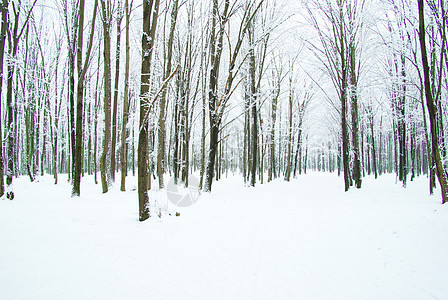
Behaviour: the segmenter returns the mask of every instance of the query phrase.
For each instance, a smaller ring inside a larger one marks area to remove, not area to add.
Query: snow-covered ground
[[[344,193],[342,179],[332,174],[313,173],[288,182],[277,181],[252,188],[244,187],[239,176],[228,178],[214,184],[212,194],[202,194],[195,205],[180,210],[171,206],[168,211],[181,211],[181,217],[164,215],[160,218],[156,216],[142,223],[138,222],[138,205],[136,191],[120,192],[116,186],[106,195],[101,194],[100,186],[95,186],[91,177],[83,177],[81,198],[70,198],[70,185],[61,177],[59,186],[52,185],[52,177],[42,177],[38,183],[30,183],[26,177],[15,180],[16,199],[0,201],[0,299],[249,299],[448,299],[448,206],[442,205],[438,189],[433,197],[428,196],[427,179],[423,177],[409,183],[406,189],[395,183],[395,177],[386,175],[378,179],[365,178],[362,189]],[[166,194],[159,192],[150,195],[161,204],[166,200]],[[135,188],[135,179],[130,178],[128,189]]]

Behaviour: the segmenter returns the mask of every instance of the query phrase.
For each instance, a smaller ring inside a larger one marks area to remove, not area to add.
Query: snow
[[[343,180],[333,174],[313,173],[288,182],[279,180],[252,188],[244,187],[238,175],[214,183],[212,194],[203,194],[193,206],[181,209],[170,206],[169,211],[180,211],[180,217],[164,215],[160,219],[153,210],[153,217],[142,223],[138,222],[138,204],[136,191],[120,192],[118,183],[104,196],[99,186],[94,186],[92,177],[84,176],[80,198],[70,198],[70,186],[62,175],[57,186],[53,185],[51,177],[44,176],[36,183],[30,183],[26,176],[15,181],[16,198],[12,201],[0,199],[0,299],[310,299],[448,299],[448,288],[445,277],[448,267],[448,206],[441,204],[440,191],[429,197],[427,177],[418,178],[405,189],[395,182],[395,176],[386,175],[376,179],[365,177],[362,189],[343,193]],[[165,191],[151,192],[151,199],[166,204]],[[135,188],[135,177],[128,180],[128,190]]]

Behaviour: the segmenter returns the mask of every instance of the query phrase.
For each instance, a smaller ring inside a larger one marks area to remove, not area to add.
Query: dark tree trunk
[[[110,170],[111,180],[115,182],[116,164],[116,154],[117,132],[117,121],[118,99],[118,93],[120,61],[121,31],[121,24],[123,16],[123,12],[121,7],[118,8],[117,27],[117,35],[116,54],[115,67],[114,90],[113,108],[112,117],[112,128],[111,147]]]
[[[345,45],[344,40],[342,37],[340,46],[341,69],[341,88],[340,92],[341,110],[341,116],[342,138],[342,159],[344,178],[345,192],[350,188],[350,181],[349,158],[349,143],[347,123],[347,74],[346,67],[347,69],[345,54]],[[341,36],[344,36],[343,28],[342,23],[340,26]],[[341,18],[342,16],[342,7],[341,9]]]
[[[125,16],[126,20],[125,39],[126,37],[125,46],[126,51],[125,72],[125,84],[124,88],[123,111],[123,116],[121,134],[121,155],[120,159],[121,165],[121,183],[120,190],[125,192],[125,184],[127,172],[127,165],[128,149],[126,141],[127,137],[127,126],[129,115],[129,90],[130,56],[130,28],[129,30],[130,22],[130,13],[132,9],[132,1],[130,7],[128,0],[125,0]]]
[[[280,93],[280,84],[279,82],[275,92],[275,93],[272,98],[271,109],[271,122],[270,139],[269,143],[270,153],[270,162],[268,174],[268,182],[277,177],[275,160],[275,126],[277,114],[277,105],[278,97]],[[280,82],[280,77],[279,80]]]
[[[218,128],[219,127],[215,126],[211,128],[209,133],[210,137],[209,143],[210,143],[209,155],[206,172],[205,191],[211,191],[211,189],[212,181],[214,177],[214,171],[215,161],[218,145]]]
[[[97,6],[97,0],[95,1],[92,21],[92,25],[87,53],[86,54],[86,60],[83,67],[82,53],[84,18],[84,0],[80,0],[79,5],[79,20],[78,33],[77,62],[78,75],[77,98],[76,127],[76,137],[75,144],[76,142],[75,153],[73,183],[72,196],[80,196],[80,190],[81,176],[83,157],[83,141],[84,137],[83,126],[83,107],[84,81],[90,54],[92,47]]]
[[[101,58],[100,60],[101,54],[100,56],[101,48],[101,43],[100,41],[98,49],[99,47],[98,60],[98,65],[96,83],[95,94],[94,115],[94,147],[93,160],[94,168],[93,166],[94,172],[94,180],[95,184],[98,184],[97,171],[97,159],[98,137],[98,121],[99,101],[99,97],[98,95],[100,72],[99,73]]]
[[[258,147],[258,126],[257,122],[258,118],[257,107],[257,99],[255,81],[255,62],[254,37],[253,26],[250,26],[249,35],[249,42],[251,45],[249,52],[249,84],[251,105],[252,121],[252,137],[251,135],[252,143],[252,157],[251,176],[250,185],[255,187],[256,179],[256,174],[258,159],[257,161]]]
[[[356,66],[356,51],[353,39],[350,38],[349,52],[350,62],[350,72],[351,94],[351,106],[352,128],[352,139],[354,159],[353,166],[353,175],[355,182],[356,188],[360,189],[362,184],[361,161],[361,155],[359,145],[358,110],[358,82]]]
[[[103,38],[104,46],[103,50],[104,66],[104,120],[103,151],[100,160],[100,166],[102,190],[103,193],[107,193],[109,187],[111,172],[110,165],[107,158],[109,151],[109,146],[111,138],[110,128],[111,126],[111,59],[110,55],[111,43],[110,39],[111,29],[111,5],[110,0],[101,0],[102,10]]]
[[[0,78],[3,80],[0,80],[0,198],[4,195],[5,190],[4,181],[4,166],[3,145],[2,122],[2,107],[3,100],[2,102],[3,81],[4,57],[6,41],[6,36],[8,24],[8,4],[9,6],[8,0],[2,0],[1,7],[0,6],[2,20],[0,32]]]
[[[441,187],[442,197],[442,203],[448,202],[448,187],[446,173],[443,167],[439,146],[438,142],[437,121],[436,119],[437,115],[437,109],[434,102],[433,96],[433,92],[431,89],[431,81],[429,71],[429,67],[426,46],[425,36],[424,7],[424,0],[418,0],[419,14],[419,37],[421,50],[422,64],[424,75],[424,86],[426,102],[430,119],[430,123],[432,147],[432,155],[436,168],[436,173]]]
[[[139,221],[144,221],[150,217],[148,190],[148,141],[148,117],[151,110],[149,98],[149,86],[151,66],[151,61],[157,24],[159,5],[159,0],[149,0],[143,2],[143,25],[142,48],[141,82],[140,93],[140,121],[138,147],[138,188],[139,210]]]
[[[292,84],[292,78],[290,78],[290,93],[289,97],[288,118],[288,139],[287,150],[286,163],[285,180],[290,182],[291,166],[291,158],[292,138],[292,132],[293,122],[292,118],[293,100],[294,95]]]
[[[372,150],[372,161],[373,171],[375,175],[375,180],[378,176],[377,166],[376,157],[376,151],[375,142],[374,125],[374,121],[373,116],[371,116],[370,125],[371,132],[371,136],[372,146],[371,144]]]
[[[157,173],[159,185],[159,189],[164,187],[163,175],[164,175],[166,144],[166,127],[165,123],[166,115],[166,103],[167,89],[165,88],[162,92],[159,104],[158,136],[157,169]],[[164,71],[164,80],[167,80],[170,75],[172,66],[172,62],[173,44],[174,39],[175,27],[177,22],[178,0],[174,0],[172,9],[171,14],[171,22],[167,48],[166,67]]]
[[[218,0],[213,0],[212,23],[210,38],[211,56],[211,66],[209,80],[209,113],[210,131],[209,157],[206,170],[206,177],[204,190],[207,192],[211,192],[212,183],[214,176],[215,160],[217,151],[220,120],[217,110],[217,85],[220,62],[223,47],[224,27],[224,22],[226,21],[219,17],[218,6]],[[227,14],[230,2],[227,0],[225,2],[224,12],[223,16],[227,16]],[[219,20],[219,31],[217,37],[215,29]]]
[[[404,64],[406,59],[403,55],[401,58],[402,67],[401,68],[401,75],[403,79],[402,87],[402,94],[398,98],[399,103],[398,104],[398,132],[399,154],[399,159],[398,157],[399,165],[399,180],[403,182],[403,187],[406,187],[407,175],[408,170],[407,169],[407,155],[406,151],[407,147],[406,142],[407,142],[406,131],[406,112],[405,108],[406,104],[406,87],[405,76],[406,76]]]

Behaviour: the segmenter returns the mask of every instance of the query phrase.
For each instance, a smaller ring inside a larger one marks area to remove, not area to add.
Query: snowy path
[[[195,205],[181,211],[181,217],[154,218],[144,223],[137,222],[137,204],[135,191],[122,193],[114,189],[109,195],[101,195],[98,186],[89,183],[90,177],[84,180],[81,199],[68,198],[70,187],[65,184],[55,187],[49,178],[43,178],[39,184],[31,184],[24,178],[16,182],[17,199],[12,202],[0,200],[0,299],[152,299],[448,299],[448,287],[445,279],[448,266],[448,207],[440,205],[440,195],[427,196],[427,179],[421,178],[404,189],[394,183],[394,177],[386,176],[376,181],[366,178],[363,189],[343,193],[341,179],[329,174],[311,174],[288,183],[279,181],[251,188],[243,187],[239,177],[225,179],[214,185],[212,194],[202,195]]]

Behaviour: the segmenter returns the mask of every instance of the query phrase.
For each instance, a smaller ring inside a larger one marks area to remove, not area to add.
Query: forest
[[[447,69],[446,9],[444,1],[378,1],[352,0],[291,2],[278,0],[205,1],[151,0],[136,3],[132,0],[21,0],[15,1],[3,0],[0,47],[1,101],[0,194],[14,200],[13,180],[20,176],[28,176],[31,182],[46,174],[52,174],[57,185],[59,174],[66,173],[72,185],[72,196],[80,196],[83,174],[93,174],[103,193],[107,193],[112,183],[119,182],[121,191],[126,190],[126,177],[130,172],[138,177],[140,220],[149,218],[147,190],[164,188],[164,175],[168,174],[187,187],[189,174],[197,173],[200,178],[200,189],[209,193],[214,182],[229,172],[240,174],[247,185],[253,186],[279,178],[286,180],[311,170],[336,172],[345,179],[343,189],[362,188],[363,176],[394,172],[404,187],[417,176],[428,175],[431,195],[437,183],[441,187],[442,201],[447,202],[447,96],[448,92]]]
[[[448,299],[445,273],[448,265],[448,143],[448,4],[439,0],[1,0],[0,49],[0,299]]]

